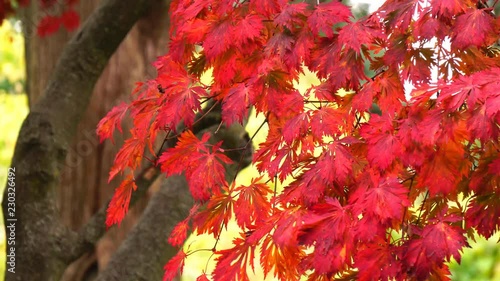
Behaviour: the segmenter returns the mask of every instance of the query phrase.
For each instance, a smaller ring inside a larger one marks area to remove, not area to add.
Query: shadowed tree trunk
[[[77,132],[69,149],[64,163],[58,188],[58,205],[63,222],[73,230],[81,228],[109,199],[118,183],[119,179],[107,184],[107,175],[121,141],[118,135],[116,146],[107,141],[100,145],[95,135],[95,129],[98,122],[118,101],[127,99],[136,82],[155,75],[151,62],[166,49],[168,30],[166,1],[157,3],[153,9],[135,25],[110,59],[94,88],[89,106],[77,128]],[[36,103],[46,85],[62,51],[72,35],[63,30],[51,36],[44,38],[37,37],[33,26],[40,16],[36,6],[32,4],[23,14],[26,48],[27,78],[27,90],[31,107]],[[119,229],[113,229],[97,244],[97,256],[93,253],[89,253],[73,264],[65,274],[65,280],[81,280],[87,268],[93,267],[96,258],[102,268],[135,221],[144,204],[140,204],[130,214]],[[93,0],[89,1],[80,1],[76,8],[84,21],[97,6],[100,1]],[[127,125],[124,125],[124,132],[128,131]]]

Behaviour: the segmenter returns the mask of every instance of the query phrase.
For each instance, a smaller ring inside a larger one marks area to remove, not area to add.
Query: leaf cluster
[[[168,53],[156,60],[157,78],[138,84],[131,103],[117,106],[98,125],[100,139],[110,138],[127,110],[134,121],[134,129],[117,156],[109,178],[125,171],[128,175],[115,194],[123,203],[134,186],[129,175],[139,166],[146,146],[166,176],[185,172],[191,192],[200,205],[174,231],[169,241],[180,246],[188,229],[218,237],[234,215],[241,232],[231,249],[212,248],[217,262],[214,272],[205,272],[198,280],[248,280],[247,271],[259,263],[265,274],[284,280],[299,280],[303,275],[309,280],[448,280],[449,271],[446,262],[452,257],[459,261],[462,248],[468,246],[466,238],[475,232],[490,238],[500,227],[499,181],[500,63],[496,43],[500,36],[500,21],[485,2],[476,0],[388,1],[372,14],[355,20],[349,7],[337,1],[313,4],[280,0],[252,1],[214,0],[176,0],[171,3],[171,39]],[[189,131],[207,99],[222,104],[222,124],[242,123],[252,107],[265,116],[269,130],[266,140],[258,145],[253,161],[262,175],[247,186],[229,185],[223,178],[225,158],[220,144],[208,144],[208,135],[199,139]],[[160,131],[180,134],[178,145],[156,155],[152,145]],[[293,86],[306,67],[322,81],[302,95]],[[171,280],[191,252],[182,249],[165,267],[165,280]],[[108,215],[114,224],[123,213],[121,205],[113,205]],[[210,69],[214,78],[208,86],[200,82],[200,76]],[[272,189],[272,185],[285,183],[283,191]],[[176,127],[181,121],[187,129],[178,133]],[[367,64],[374,76],[364,73]]]

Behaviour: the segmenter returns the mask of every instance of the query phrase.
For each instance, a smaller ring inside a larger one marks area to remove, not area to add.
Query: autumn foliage
[[[214,248],[216,268],[200,276],[198,280],[248,280],[248,272],[260,265],[266,275],[289,281],[305,276],[310,280],[448,280],[449,271],[446,262],[453,258],[460,261],[461,249],[468,246],[466,238],[474,233],[490,238],[500,227],[500,146],[499,139],[500,107],[500,50],[496,44],[500,38],[500,21],[486,1],[468,0],[390,0],[369,16],[355,20],[349,7],[338,1],[327,1],[322,3],[278,0],[174,0],[170,6],[171,39],[168,52],[154,63],[159,76],[138,85],[131,103],[118,105],[100,123],[97,131],[102,140],[110,138],[127,112],[135,123],[131,135],[117,155],[110,176],[126,175],[108,209],[108,226],[121,220],[126,212],[131,192],[135,189],[132,176],[147,153],[167,176],[184,173],[189,183],[189,189],[198,203],[187,218],[176,227],[168,241],[181,246],[188,231],[211,234],[218,239],[222,229],[234,218],[241,231],[230,249]],[[269,129],[265,142],[259,144],[253,160],[261,174],[247,187],[225,182],[223,163],[229,162],[219,145],[208,144],[209,134],[198,138],[189,129],[205,102],[211,99],[221,103],[223,124],[242,123],[251,108],[264,116]],[[161,130],[180,135],[177,146],[155,155],[154,141]],[[165,267],[165,280],[171,280],[181,269],[190,251],[182,249]],[[293,86],[306,68],[322,81],[302,94]],[[210,69],[214,80],[208,85],[200,83],[200,76]],[[176,126],[183,121],[187,129],[177,132]]]

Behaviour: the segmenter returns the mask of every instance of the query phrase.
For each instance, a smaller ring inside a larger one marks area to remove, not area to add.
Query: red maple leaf
[[[199,204],[194,204],[192,208],[190,209],[188,217],[177,224],[172,231],[169,236],[168,241],[172,246],[181,246],[185,241],[187,237],[187,232],[190,227],[189,222],[193,217],[199,210],[200,206]]]
[[[212,85],[212,89],[216,91],[223,89],[226,91],[227,87],[231,87],[234,82],[240,80],[241,69],[241,65],[238,59],[237,53],[233,52],[227,52],[223,57],[219,57],[214,63],[213,76],[215,81]],[[250,49],[252,48],[253,44],[245,44],[244,46]],[[217,96],[217,98],[223,98],[222,94],[221,96]],[[246,50],[241,50],[242,53],[246,52]]]
[[[170,281],[174,279],[178,274],[182,275],[185,260],[187,256],[185,252],[184,252],[182,248],[175,256],[170,259],[164,267],[164,269],[165,273],[163,277],[163,281]]]
[[[222,110],[223,108],[222,117],[224,123],[228,126],[235,122],[242,123],[244,118],[248,117],[250,88],[244,83],[238,83],[233,86],[229,91],[227,95],[222,104]]]
[[[301,69],[303,63],[309,66],[311,58],[311,51],[314,45],[314,38],[307,28],[303,27],[297,35],[297,38],[294,45],[291,53],[286,58],[285,62],[293,68],[297,69]]]
[[[335,141],[331,143],[319,158],[317,164],[311,169],[315,172],[318,173],[320,178],[327,182],[332,182],[334,181],[340,184],[345,184],[348,177],[352,171],[352,166],[355,159],[352,155],[347,145],[348,145],[358,141],[347,138]]]
[[[374,81],[370,81],[363,85],[362,89],[355,94],[352,100],[352,108],[359,111],[368,111],[371,107],[373,103],[373,98],[376,93],[376,88],[375,83],[372,82]]]
[[[122,133],[121,122],[125,114],[129,107],[126,103],[123,102],[113,108],[104,118],[100,120],[97,126],[96,133],[102,143],[106,139],[112,138],[111,139],[114,144],[112,136],[116,127]]]
[[[494,92],[490,92],[490,93],[486,98],[484,106],[485,106],[485,112],[486,116],[492,119],[498,119],[498,114],[500,111],[500,94]],[[488,89],[489,91],[492,87]]]
[[[353,209],[358,213],[362,213],[365,216],[374,216],[381,223],[391,227],[391,222],[396,221],[401,221],[405,208],[409,206],[410,203],[407,197],[408,191],[402,184],[400,184],[398,179],[394,177],[388,177],[379,181],[373,188],[359,188],[350,200],[354,203]]]
[[[131,131],[132,137],[126,140],[122,147],[119,151],[115,157],[114,162],[109,174],[108,183],[119,173],[124,171],[128,167],[134,170],[140,165],[146,144],[144,139],[137,136],[136,131]]]
[[[258,169],[267,171],[271,177],[278,175],[281,180],[287,177],[291,172],[293,168],[292,163],[296,161],[300,158],[307,158],[314,147],[311,135],[301,139],[297,139],[291,144],[282,143],[283,136],[279,128],[271,125],[273,129],[269,132],[265,143],[261,144],[254,157]],[[268,165],[260,165],[265,163]]]
[[[218,237],[220,233],[223,229],[222,227],[227,225],[232,216],[233,208],[235,201],[230,192],[215,194],[208,203],[205,209],[197,214],[193,218],[193,229],[197,231],[198,234],[205,233],[211,234],[215,237]]]
[[[488,46],[495,42],[499,31],[498,25],[494,18],[489,13],[484,10],[474,9],[469,9],[467,12],[457,17],[455,25],[453,28],[452,47],[462,49],[472,46],[480,47],[481,46]]]
[[[172,37],[169,43],[169,57],[174,61],[180,63],[187,63],[192,56],[192,53],[195,49],[195,44],[187,40],[188,39],[183,36],[176,36]]]
[[[159,111],[156,118],[158,128],[169,128],[175,131],[177,125],[181,120],[184,121],[185,125],[189,127],[194,123],[195,113],[201,110],[200,101],[199,102],[200,97],[204,96],[205,92],[203,88],[199,86],[188,85],[189,81],[184,81],[184,85],[175,84],[164,88],[168,93],[163,99],[159,99],[161,104]]]
[[[464,150],[462,145],[453,142],[449,142],[445,145],[441,145],[431,159],[424,165],[422,167],[419,175],[420,181],[417,185],[424,187],[428,187],[431,195],[442,194],[451,194],[456,192],[456,185],[468,171],[467,167],[469,162],[464,159]]]
[[[359,89],[361,82],[369,79],[366,75],[364,69],[365,60],[364,57],[358,54],[352,48],[343,53],[338,61],[338,65],[334,66],[329,77],[329,81],[335,88],[339,88],[346,87],[350,89]]]
[[[137,188],[134,179],[132,175],[128,175],[122,182],[118,188],[116,189],[107,209],[106,220],[106,225],[108,228],[114,224],[120,224],[123,219],[128,211],[132,191],[135,191]]]
[[[277,244],[273,236],[264,236],[262,244],[260,258],[260,263],[264,271],[264,276],[267,276],[271,272],[280,280],[299,280],[300,276],[300,261],[303,256],[303,250],[295,245],[281,245]],[[265,227],[264,230],[270,231],[270,229]],[[252,239],[251,235],[248,240]],[[254,232],[257,233],[259,229]]]
[[[227,19],[214,18],[209,19],[212,21],[206,23],[209,25],[209,31],[207,32],[207,36],[203,43],[203,48],[206,56],[209,61],[213,60],[217,56],[221,55],[223,52],[227,51],[231,44],[232,44],[231,31],[233,27],[231,21]]]
[[[352,15],[350,10],[347,6],[340,2],[333,1],[326,3],[321,3],[315,7],[315,9],[312,13],[308,18],[308,23],[312,31],[316,34],[322,32],[328,37],[333,37],[334,25],[341,22],[347,22]]]
[[[265,16],[271,17],[269,16],[274,15],[280,11],[280,5],[277,0],[270,0],[268,1],[251,1],[248,6],[250,11],[254,11]]]
[[[299,237],[299,243],[306,245],[312,245],[318,241],[342,241],[348,234],[351,228],[353,221],[350,211],[346,208],[340,205],[338,199],[326,198],[325,203],[319,203],[311,207],[309,212],[302,217],[303,224],[300,228]]]
[[[260,177],[252,180],[251,184],[247,186],[243,185],[235,188],[234,191],[240,193],[235,203],[239,207],[234,209],[236,221],[242,229],[249,229],[253,225],[261,223],[268,218],[271,207],[271,203],[269,202],[268,197],[271,193],[269,187],[263,183],[259,183]]]
[[[243,238],[238,237],[233,240],[234,248],[223,250],[216,252],[219,256],[216,258],[217,264],[216,268],[213,273],[214,280],[229,281],[235,280],[250,281],[246,268],[248,264],[253,267],[253,262],[255,258],[255,247],[253,247]]]
[[[210,137],[210,133],[205,133],[200,141],[192,132],[188,130],[181,134],[178,144],[174,148],[170,148],[161,155],[157,163],[161,165],[161,170],[169,176],[184,172],[188,181],[190,190],[195,199],[203,201],[207,200],[210,196],[210,191],[218,192],[218,190],[226,185],[224,174],[225,170],[222,163],[228,164],[232,162],[229,158],[222,153],[220,148],[221,143],[215,144],[210,148],[205,145]]]
[[[311,131],[313,135],[320,139],[324,136],[329,136],[334,137],[348,130],[347,122],[344,122],[345,114],[341,110],[334,108],[325,106],[313,111],[313,113],[310,124],[311,126]]]
[[[202,41],[210,27],[207,23],[207,20],[196,18],[191,20],[188,20],[182,24],[179,28],[179,33],[183,33],[183,38],[187,41],[182,43],[187,43],[196,44]]]
[[[231,35],[233,40],[233,44],[241,49],[246,44],[255,39],[259,37],[261,31],[264,27],[262,23],[262,19],[260,16],[253,14],[249,14],[234,24],[234,26],[231,31]]]
[[[402,107],[402,103],[406,101],[404,94],[403,84],[397,72],[393,70],[388,70],[383,73],[377,77],[374,81],[375,87],[377,93],[376,95],[378,102],[377,102],[382,112],[386,111],[391,112],[398,112]]]
[[[266,56],[271,57],[276,56],[283,59],[292,52],[294,38],[288,34],[284,33],[278,33],[271,37],[267,43],[265,51]]]
[[[353,232],[353,236],[361,242],[366,243],[371,243],[386,236],[387,228],[386,224],[382,224],[380,220],[375,216],[363,216],[354,226],[352,232]]]
[[[401,74],[401,81],[408,80],[415,85],[420,85],[425,84],[430,82],[431,78],[431,69],[434,67],[435,63],[432,58],[434,54],[434,49],[430,48],[411,48],[408,52],[407,56],[410,58],[405,62],[403,64],[403,70]],[[402,101],[405,100],[399,96]]]
[[[495,174],[500,175],[500,158],[498,158],[494,160],[487,166],[489,167],[488,171]]]
[[[309,112],[306,111],[290,119],[284,124],[283,129],[283,137],[286,142],[290,144],[296,139],[302,138],[308,133],[309,129],[310,119]]]
[[[186,178],[189,183],[189,188],[194,199],[202,201],[208,200],[211,194],[210,192],[218,192],[227,184],[225,180],[225,168],[221,162],[229,164],[233,161],[223,154],[217,152],[221,144],[219,144],[213,147],[213,153],[206,153],[196,160],[196,164],[192,165],[197,168],[192,169],[188,168],[186,170]]]
[[[486,104],[480,104],[472,111],[472,115],[468,121],[467,126],[473,138],[477,138],[483,141],[489,140],[490,139],[494,139],[498,138],[500,132],[497,125],[496,121],[494,119],[490,118],[486,115]]]
[[[187,166],[189,167],[192,159],[197,159],[200,157],[201,151],[205,151],[206,149],[204,145],[208,140],[210,135],[206,132],[200,141],[189,129],[180,135],[178,139],[178,143],[176,144],[175,148],[171,148],[167,150],[162,154],[158,160],[158,164],[160,164],[162,171],[166,173],[168,176],[181,173],[185,171]]]
[[[301,227],[301,220],[298,218],[302,218],[303,212],[297,208],[292,209],[287,209],[280,213],[275,214],[274,218],[278,218],[275,221],[276,227],[275,231],[272,236],[273,243],[280,247],[285,247],[291,245],[297,245],[297,240],[298,234]]]
[[[466,224],[467,228],[472,227],[477,230],[478,233],[488,239],[496,232],[500,229],[500,199],[497,194],[491,193],[492,194],[483,195],[479,196],[471,201],[468,206],[465,217]]]
[[[333,242],[329,239],[318,241],[315,247],[315,251],[304,258],[301,264],[301,266],[314,269],[315,274],[322,275],[336,274],[340,272],[345,268],[346,268],[352,263],[350,257],[352,253],[352,249],[349,244],[344,244],[341,242]]]
[[[349,23],[340,30],[338,40],[340,44],[344,44],[345,47],[353,50],[357,53],[361,53],[361,48],[363,44],[371,44],[375,37],[383,35],[375,29],[370,29],[365,25],[366,23],[362,21],[358,21]]]
[[[452,256],[458,261],[460,261],[460,251],[463,247],[468,245],[466,239],[463,234],[463,230],[459,230],[458,228],[451,226],[445,222],[440,221],[434,224],[428,225],[423,229],[420,239],[410,240],[404,255],[403,262],[412,269],[419,280],[423,280],[429,276],[437,267],[441,267],[446,259],[448,262]]]
[[[434,3],[431,6],[432,13],[436,15],[442,16],[446,18],[450,18],[467,10],[470,6],[472,4],[471,1],[448,0],[439,0]]]
[[[196,0],[194,1],[179,1],[177,7],[173,6],[172,13],[174,18],[181,18],[185,20],[189,20],[198,16],[202,10],[206,8],[209,4],[207,1],[201,0]]]
[[[360,131],[361,136],[366,139],[368,146],[368,153],[367,158],[371,164],[383,170],[389,167],[395,159],[397,159],[401,152],[402,147],[398,139],[394,134],[394,129],[391,118],[387,115],[377,116],[379,115],[372,115],[370,121],[365,125],[363,125]]]
[[[177,224],[172,231],[168,239],[168,242],[173,246],[178,246],[182,245],[185,241],[187,236],[187,231],[189,227],[187,219],[185,219]]]
[[[307,11],[308,3],[287,3],[281,11],[274,20],[275,23],[282,25],[286,27],[291,30],[294,29],[297,24],[302,24],[303,20],[299,18],[308,14],[308,9]]]
[[[424,39],[429,40],[435,36],[441,39],[445,37],[446,32],[445,32],[448,28],[445,23],[442,22],[438,19],[432,16],[431,12],[427,12],[420,17],[417,21],[415,25],[415,36]]]
[[[418,143],[422,142],[422,139],[427,137],[431,133],[427,130],[424,134],[418,127],[420,124],[424,124],[426,122],[422,122],[423,118],[429,114],[421,107],[413,107],[408,110],[406,118],[400,121],[399,130],[397,133],[397,136],[401,143],[404,147],[411,147],[414,143]]]
[[[380,238],[379,239],[367,245],[354,256],[355,265],[359,270],[358,277],[360,281],[379,280],[394,280],[400,273],[402,268],[401,261],[397,260],[398,249]]]
[[[294,181],[287,186],[283,193],[280,197],[283,201],[300,202],[308,206],[312,205],[316,203],[325,195],[325,191],[331,188],[332,184],[326,183],[324,179],[319,175],[322,171],[322,167],[318,165],[310,165],[313,167],[307,170]]]

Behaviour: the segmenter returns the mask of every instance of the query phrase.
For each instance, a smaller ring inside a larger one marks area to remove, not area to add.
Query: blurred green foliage
[[[2,115],[0,119],[0,128],[2,128],[2,134],[0,134],[0,183],[3,189],[5,185],[7,172],[13,153],[15,143],[21,124],[28,112],[27,97],[23,94],[25,77],[24,42],[22,35],[14,26],[18,23],[14,20],[5,20],[0,28],[0,111]]]
[[[500,232],[497,232],[494,236],[487,240],[483,238],[476,238],[476,242],[472,241],[469,241],[471,248],[466,248],[463,253],[460,265],[455,261],[450,262],[450,269],[452,273],[452,280],[463,281],[461,280],[474,281],[500,281],[500,244],[498,244],[500,237]]]
[[[2,197],[4,188],[6,184],[8,167],[10,166],[15,144],[22,122],[28,114],[27,95],[15,94],[8,94],[4,92],[0,92],[0,113],[3,115],[0,118],[0,127],[2,131],[0,135],[0,200]],[[0,211],[0,280],[4,280],[5,262],[5,234],[3,226],[3,216]]]
[[[16,20],[12,19],[4,21],[0,28],[0,93],[7,93],[20,94],[24,92],[25,72],[24,67],[25,63],[23,49],[24,51],[24,41],[20,31],[20,23]]]
[[[23,38],[18,26],[20,24],[15,20],[5,20],[0,27],[0,111],[1,115],[0,120],[0,127],[2,131],[0,135],[0,192],[0,200],[2,197],[7,178],[7,170],[10,165],[13,154],[15,144],[22,122],[28,113],[27,96],[23,94],[25,78],[24,43]],[[3,226],[3,216],[0,212],[0,280],[4,280],[5,264],[5,234]]]

